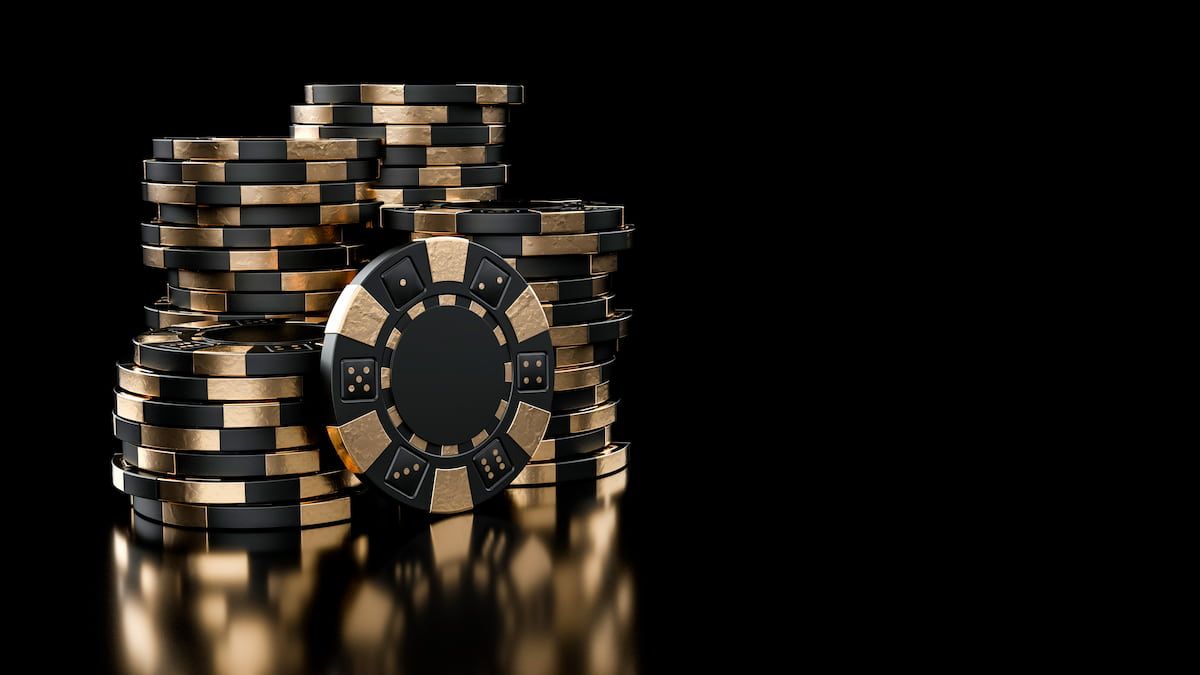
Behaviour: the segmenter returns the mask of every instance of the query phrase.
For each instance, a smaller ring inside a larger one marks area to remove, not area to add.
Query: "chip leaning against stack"
[[[286,138],[249,137],[245,138],[162,138],[152,140],[153,159],[144,160],[143,199],[155,206],[152,219],[141,226],[144,265],[167,270],[169,283],[165,297],[144,307],[148,327],[160,328],[198,320],[242,320],[284,318],[313,322],[324,321],[337,295],[367,257],[363,231],[374,226],[378,204],[367,192],[379,175],[380,142],[372,139],[309,140]]]

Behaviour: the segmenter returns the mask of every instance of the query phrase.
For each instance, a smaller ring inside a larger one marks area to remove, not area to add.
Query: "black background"
[[[130,338],[143,329],[142,304],[161,294],[162,276],[141,266],[137,224],[144,213],[139,192],[140,170],[152,137],[174,135],[287,135],[290,104],[303,103],[303,84],[317,82],[512,82],[527,86],[527,103],[513,111],[504,155],[512,167],[506,197],[584,198],[627,205],[627,220],[639,227],[633,251],[622,258],[617,304],[635,309],[631,339],[622,347],[617,375],[623,400],[617,436],[634,444],[622,542],[636,567],[640,653],[647,670],[726,657],[741,661],[742,632],[758,632],[744,604],[748,587],[764,582],[760,561],[771,544],[756,535],[766,516],[765,478],[745,458],[762,457],[799,435],[799,420],[775,417],[761,378],[798,357],[788,346],[801,309],[786,302],[779,316],[758,309],[778,288],[765,280],[779,274],[761,225],[778,206],[732,210],[731,205],[755,206],[756,198],[738,197],[734,176],[754,176],[743,140],[766,139],[732,102],[719,104],[719,84],[699,56],[670,64],[624,57],[620,68],[602,54],[586,61],[554,51],[508,60],[422,56],[416,46],[401,56],[381,48],[296,59],[265,53],[245,62],[233,59],[146,68],[147,56],[110,54],[97,44],[86,69],[69,80],[71,104],[56,107],[42,129],[66,132],[17,140],[46,155],[42,170],[60,178],[32,183],[24,201],[34,209],[26,229],[38,243],[22,261],[27,283],[13,358],[37,397],[25,410],[19,445],[38,461],[17,487],[29,490],[21,540],[34,552],[27,610],[46,623],[43,635],[71,634],[76,647],[63,655],[87,660],[106,649],[107,555],[112,524],[128,504],[111,486],[107,460],[118,444],[111,438],[113,363],[130,355]]]

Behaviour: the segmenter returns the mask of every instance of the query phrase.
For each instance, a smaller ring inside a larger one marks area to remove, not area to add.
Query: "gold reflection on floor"
[[[559,673],[621,673],[634,671],[634,588],[632,572],[619,551],[620,504],[627,478],[625,471],[588,483],[507,490],[504,504],[489,511],[432,520],[406,513],[382,525],[345,524],[281,533],[208,533],[162,526],[136,516],[114,528],[112,557],[116,592],[114,638],[119,642],[117,670],[134,673],[261,673],[510,672],[532,675]]]

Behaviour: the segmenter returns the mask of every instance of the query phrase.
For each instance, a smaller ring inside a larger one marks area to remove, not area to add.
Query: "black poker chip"
[[[228,377],[210,377],[153,371],[130,363],[117,363],[118,388],[138,395],[165,399],[204,402],[268,401],[301,398],[304,393],[304,378],[300,376]]]
[[[196,477],[235,478],[300,475],[321,471],[320,451],[316,449],[291,450],[266,453],[223,454],[217,453],[191,453],[144,447],[122,443],[122,457],[128,465],[150,473]]]
[[[164,247],[143,244],[143,265],[158,268],[179,268],[200,271],[293,271],[352,266],[366,258],[366,248],[356,244],[345,245],[341,244],[308,247],[230,250]]]
[[[382,188],[374,187],[368,189],[368,194],[371,198],[387,204],[412,204],[433,201],[485,201],[498,198],[499,192],[499,186],[476,186],[474,187],[440,187],[418,188]]]
[[[564,367],[556,369],[555,386],[556,395],[571,390],[594,386],[610,380],[615,368],[615,357],[602,362],[572,367]]]
[[[246,505],[231,506],[182,504],[134,496],[132,500],[132,508],[139,516],[174,527],[203,528],[207,530],[256,530],[321,526],[351,519],[352,501],[351,496],[339,496],[300,501],[292,504]],[[257,549],[264,539],[271,540],[261,532],[254,532],[252,538],[244,541]]]
[[[610,445],[595,453],[561,460],[531,463],[525,467],[520,476],[513,482],[513,486],[542,485],[578,480],[590,480],[613,473],[625,468],[628,458],[629,443],[618,443]]]
[[[449,187],[495,185],[507,183],[509,166],[505,164],[461,166],[407,167],[383,167],[375,187]]]
[[[556,392],[552,405],[552,411],[555,413],[579,411],[606,403],[611,400],[611,394],[610,383],[606,381],[600,384],[567,391]]]
[[[161,427],[143,424],[122,418],[113,414],[113,434],[118,440],[135,445],[165,449],[201,452],[265,452],[275,450],[300,448],[316,445],[323,437],[306,426],[230,429],[201,429],[182,427]]]
[[[176,137],[172,138],[157,138],[152,140],[152,154],[155,159],[165,160],[322,161],[378,158],[381,145],[374,139],[348,139],[331,142],[315,142],[305,139],[274,137],[221,138],[215,137]]]
[[[156,426],[168,426],[202,428],[241,428],[294,426],[306,423],[309,418],[309,411],[303,401],[297,400],[213,403],[170,401],[133,394],[118,389],[114,391],[115,413],[121,418],[140,423]]]
[[[382,159],[384,166],[429,166],[494,164],[500,162],[503,154],[503,145],[481,145],[479,146],[384,146]]]
[[[551,326],[557,326],[584,323],[603,320],[609,316],[611,311],[610,306],[613,296],[608,295],[580,300],[543,303],[542,307]]]
[[[538,281],[529,282],[531,286],[542,302],[553,302],[579,300],[604,295],[609,292],[609,274],[599,274],[591,276],[575,278]]]
[[[180,503],[205,504],[269,504],[275,502],[291,502],[334,494],[355,487],[359,484],[353,475],[341,468],[328,470],[301,476],[271,477],[249,480],[231,480],[223,479],[163,476],[143,471],[129,465],[120,454],[115,454],[112,461],[113,485],[120,491],[131,496]]]
[[[414,206],[388,206],[382,210],[382,228],[416,232],[458,233],[476,235],[512,235],[577,234],[617,230],[624,227],[624,206],[598,204],[575,200],[547,201],[543,200],[482,203],[431,204]]]
[[[270,184],[369,181],[377,179],[379,167],[378,158],[352,160],[262,162],[248,161],[160,160],[151,159],[143,161],[144,177],[147,181],[167,183],[191,183]]]
[[[501,144],[505,142],[506,125],[386,125],[364,126],[338,125],[305,125],[297,124],[291,126],[291,132],[296,138],[317,139],[365,138],[379,139],[386,146],[452,146]]]
[[[486,84],[446,84],[438,85],[416,84],[314,84],[305,86],[305,102],[310,104],[361,103],[370,104],[415,105],[466,104],[491,105],[516,105],[524,102],[524,87],[520,85]]]
[[[276,205],[332,204],[367,200],[368,181],[356,182],[339,182],[292,185],[285,184],[249,185],[198,183],[170,183],[142,182],[142,197],[144,201],[163,204],[222,206]]]
[[[187,226],[163,223],[143,223],[141,227],[142,243],[152,245],[191,248],[278,248],[338,244],[343,241],[343,225],[329,225],[286,227],[235,227]]]
[[[613,253],[594,255],[565,255],[522,257],[508,257],[504,259],[526,278],[539,279],[588,276],[604,273],[616,272],[618,267],[618,255]]]
[[[553,438],[547,437],[540,444],[530,461],[539,462],[587,454],[599,451],[611,443],[611,426],[606,426],[595,430]]]
[[[450,513],[468,510],[505,489],[538,446],[550,415],[555,363],[544,312],[524,280],[496,254],[463,239],[444,237],[395,248],[372,261],[346,289],[330,317],[321,362],[322,375],[332,402],[334,424],[326,428],[339,454],[349,469],[402,503],[427,512]]]
[[[557,365],[562,369],[601,363],[612,359],[617,355],[619,343],[616,339],[605,342],[558,347],[555,348]]]
[[[215,312],[310,313],[328,313],[338,298],[340,290],[266,293],[210,291],[183,289],[168,285],[168,299],[173,305],[186,309]]]
[[[633,314],[627,310],[620,310],[607,318],[592,322],[583,324],[556,326],[551,327],[552,343],[557,347],[613,341],[627,336],[629,331],[629,323]]]
[[[379,105],[357,104],[307,104],[291,106],[292,122],[298,124],[345,125],[402,124],[503,124],[508,121],[507,107],[495,105]]]
[[[155,302],[145,306],[143,310],[146,326],[152,329],[166,328],[171,326],[199,322],[221,322],[284,319],[314,323],[324,323],[328,317],[326,313],[310,315],[298,313],[237,313],[203,312],[178,308],[170,304],[168,298],[161,298]]]
[[[596,429],[613,424],[616,420],[617,408],[618,401],[610,401],[601,405],[573,412],[552,415],[546,432],[552,436],[560,436],[579,433]]]
[[[157,204],[157,221],[185,225],[207,225],[231,227],[243,226],[266,227],[288,227],[330,224],[361,224],[369,226],[377,221],[379,203],[375,201],[363,201],[347,204],[238,206],[217,207],[164,204]]]
[[[182,325],[141,334],[134,338],[134,363],[144,368],[161,371],[212,376],[254,376],[303,375],[315,372],[319,363],[324,331],[320,325],[289,321],[246,321],[238,322]]]
[[[169,285],[185,289],[268,293],[331,290],[340,290],[351,281],[357,272],[353,267],[336,269],[289,272],[200,272],[171,269],[166,272]]]
[[[502,256],[551,256],[612,253],[626,250],[631,247],[635,229],[631,226],[622,229],[596,233],[526,236],[504,235],[475,235],[457,234],[485,246]],[[438,233],[414,232],[411,236],[413,240],[446,235]]]

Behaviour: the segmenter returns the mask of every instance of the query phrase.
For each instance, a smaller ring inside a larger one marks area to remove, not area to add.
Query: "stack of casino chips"
[[[292,106],[292,135],[299,139],[335,139],[346,138],[377,139],[383,143],[381,174],[368,193],[386,204],[415,204],[433,201],[492,201],[498,199],[499,187],[507,183],[508,165],[500,162],[509,106],[523,103],[524,91],[522,86],[470,84],[432,85],[388,85],[366,84],[332,85],[313,84],[305,86],[305,105]]]
[[[319,422],[321,404],[310,405],[305,390],[316,391],[323,334],[322,325],[297,321],[253,320],[229,322],[200,322],[147,332],[135,337],[132,362],[119,364],[113,423],[115,436],[122,444],[121,453],[111,458],[114,487],[130,496],[135,513],[166,525],[226,529],[255,529],[310,526],[350,519],[350,491],[359,484],[334,453]]]
[[[624,223],[624,207],[571,200],[553,201],[436,204],[411,206],[383,205],[379,222],[384,230],[405,232],[414,240],[443,236],[464,237],[493,251],[524,277],[537,295],[547,319],[556,356],[552,412],[544,439],[529,463],[511,485],[537,485],[605,475],[625,467],[629,443],[613,443],[612,430],[618,410],[613,377],[619,340],[627,335],[632,312],[614,309],[612,274],[618,270],[618,254],[631,248],[634,228]]]
[[[145,309],[148,327],[157,328],[195,321],[283,318],[323,322],[340,292],[353,277],[367,253],[361,243],[362,231],[376,221],[378,203],[368,196],[368,185],[379,176],[379,141],[350,139],[309,141],[286,138],[165,138],[153,140],[153,159],[144,161],[143,199],[155,205],[152,219],[142,225],[143,261],[148,266],[167,270],[167,296]]]

